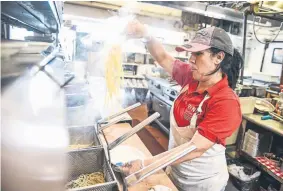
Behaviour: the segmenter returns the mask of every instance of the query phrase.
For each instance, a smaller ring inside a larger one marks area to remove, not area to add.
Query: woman
[[[160,158],[169,154],[182,145],[187,144],[196,146],[197,149],[173,163],[169,169],[169,174],[172,180],[179,190],[204,191],[219,191],[224,190],[228,180],[228,174],[225,155],[225,139],[231,135],[239,126],[241,121],[241,112],[238,98],[233,90],[236,86],[240,70],[243,64],[243,61],[238,51],[234,49],[230,38],[224,30],[216,27],[205,28],[197,32],[194,38],[187,44],[176,48],[177,51],[187,51],[192,53],[188,63],[184,63],[176,59],[166,52],[160,43],[148,34],[146,27],[138,21],[134,21],[128,25],[127,31],[130,36],[137,38],[145,38],[148,49],[151,54],[158,63],[182,86],[182,90],[175,101],[171,111],[170,122],[170,128],[169,151],[143,161],[139,160],[132,161],[119,168],[127,175],[132,174],[143,167],[148,165]]]

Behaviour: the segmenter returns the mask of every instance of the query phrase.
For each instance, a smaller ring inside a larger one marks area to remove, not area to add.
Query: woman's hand
[[[129,22],[127,26],[126,27],[125,32],[129,39],[130,38],[145,38],[148,50],[154,59],[162,67],[171,75],[172,75],[173,71],[173,63],[176,59],[167,52],[166,51],[163,46],[159,41],[154,39],[154,35],[150,33],[147,26],[143,24],[136,20],[133,21]]]
[[[136,172],[144,167],[143,161],[141,160],[134,160],[129,162],[128,162],[123,165],[119,167],[118,166],[119,171],[120,171],[126,176],[128,176]]]
[[[139,20],[135,20],[130,22],[129,22],[126,28],[126,33],[128,37],[133,38],[142,38],[147,36],[148,32],[147,27],[143,24],[138,21]]]

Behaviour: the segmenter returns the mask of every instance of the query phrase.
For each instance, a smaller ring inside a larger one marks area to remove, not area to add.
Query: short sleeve
[[[189,83],[193,82],[192,81],[192,76],[191,65],[183,62],[179,60],[175,60],[173,64],[173,70],[172,77],[177,83],[183,87]]]
[[[203,121],[198,125],[198,131],[201,135],[205,137],[211,141],[216,143],[225,145],[225,139],[232,135],[233,132],[238,128],[239,128],[242,118],[240,106],[238,100],[230,99],[232,100],[222,100],[215,103],[208,108],[208,110]]]

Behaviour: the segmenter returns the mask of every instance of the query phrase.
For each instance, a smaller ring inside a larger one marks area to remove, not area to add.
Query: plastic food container
[[[252,114],[254,111],[255,106],[256,102],[256,98],[252,97],[241,97],[239,98],[240,102],[240,103],[242,114]]]

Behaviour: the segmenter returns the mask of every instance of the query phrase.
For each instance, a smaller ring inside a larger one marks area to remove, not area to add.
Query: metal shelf
[[[132,75],[125,75],[122,77],[127,78],[132,78],[141,79],[145,79],[145,77],[144,76]]]
[[[124,86],[121,88],[132,89],[139,89],[148,90],[148,88],[144,87],[138,87],[134,86],[136,87],[128,86]]]
[[[179,58],[188,59],[188,57],[184,56],[174,56],[175,58]]]
[[[282,184],[283,184],[283,179],[282,179],[276,175],[270,170],[259,162],[254,158],[250,156],[246,153],[243,151],[241,151],[240,154],[242,156],[249,161],[265,172],[267,173],[275,179]]]
[[[122,65],[125,65],[138,66],[142,64],[134,63],[122,63]]]
[[[148,55],[152,55],[148,52],[144,53],[138,52],[124,52],[126,53],[139,54]],[[188,59],[188,57],[184,56],[172,55],[173,57],[178,58]]]
[[[62,8],[63,2],[39,1],[2,1],[1,4],[1,21],[7,24],[23,27],[41,34],[49,34],[58,32],[62,21]]]
[[[270,131],[280,136],[283,136],[283,124],[277,121],[273,120],[261,120],[261,117],[264,115],[258,114],[244,114],[243,117],[245,119],[260,126],[261,127]]]

